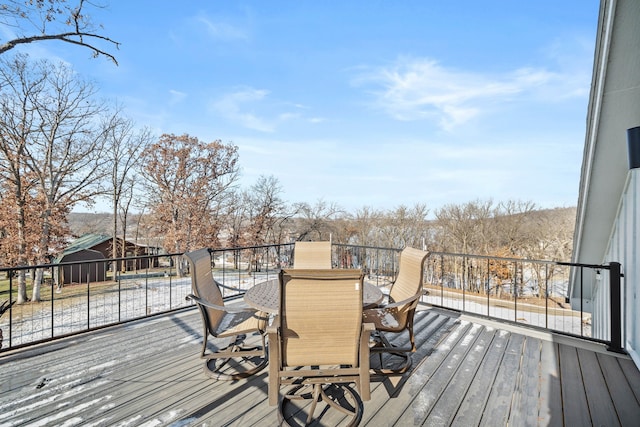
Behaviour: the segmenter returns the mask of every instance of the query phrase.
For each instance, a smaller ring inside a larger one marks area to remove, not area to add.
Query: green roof
[[[112,239],[112,237],[107,235],[97,234],[93,234],[89,233],[81,236],[69,245],[55,260],[58,261],[67,255],[84,250],[90,249],[95,246],[99,244]]]

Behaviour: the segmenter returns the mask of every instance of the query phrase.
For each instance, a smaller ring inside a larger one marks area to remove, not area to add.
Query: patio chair
[[[280,303],[279,314],[268,329],[270,366],[268,394],[270,406],[278,405],[278,415],[281,423],[289,423],[285,420],[294,413],[303,418],[306,410],[297,412],[288,410],[296,406],[295,401],[311,402],[306,419],[307,424],[311,422],[318,402],[323,401],[331,407],[339,410],[351,418],[351,425],[357,425],[362,417],[362,400],[370,400],[369,365],[369,340],[373,325],[363,323],[362,304],[363,275],[360,270],[327,270],[291,269],[281,271],[279,276],[280,288]],[[293,388],[280,395],[280,387],[289,385]],[[348,384],[355,383],[357,392]]]
[[[312,242],[301,241],[295,242],[294,253],[293,268],[298,269],[332,269],[331,248],[331,241],[322,241]]]
[[[268,361],[267,357],[264,332],[266,328],[267,318],[266,314],[245,306],[225,306],[222,295],[217,282],[213,279],[210,250],[206,248],[183,254],[190,264],[191,271],[192,293],[186,297],[196,302],[201,314],[204,329],[203,334],[203,343],[200,357],[205,360],[204,371],[209,377],[222,380],[233,380],[247,377],[259,371],[265,367]],[[262,346],[250,347],[245,347],[243,342],[247,334],[258,333],[262,341]],[[226,338],[226,347],[221,346],[207,352],[208,339],[209,335],[215,338],[223,345]]]
[[[373,370],[382,374],[400,374],[407,371],[411,366],[411,360],[410,353],[416,351],[413,324],[415,311],[420,298],[423,294],[423,266],[429,252],[407,247],[400,253],[398,275],[390,290],[387,303],[374,308],[364,310],[363,315],[364,321],[375,324],[376,331],[374,335],[375,345],[371,348],[371,352],[379,354],[381,368]],[[385,333],[397,333],[408,332],[409,338],[409,346],[395,346],[385,337]],[[399,367],[391,368],[385,368],[382,362],[382,353],[385,353],[401,357],[403,363]]]

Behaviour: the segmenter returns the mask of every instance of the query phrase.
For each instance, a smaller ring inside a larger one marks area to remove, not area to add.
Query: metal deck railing
[[[193,306],[185,297],[190,293],[191,281],[181,253],[81,261],[33,266],[0,268],[0,304],[4,303],[5,311],[0,317],[1,351],[8,350]],[[432,252],[425,263],[423,303],[536,328],[554,331],[606,343],[615,351],[623,351],[620,309],[620,265],[582,265],[550,261]],[[212,267],[215,280],[221,284],[225,299],[239,298],[250,286],[276,278],[279,269],[292,266],[293,244],[218,249],[212,250]],[[399,249],[356,245],[333,244],[333,268],[362,268],[369,283],[388,289],[397,275]],[[592,314],[583,307],[571,308],[568,295],[570,278],[577,270],[581,277],[598,277],[581,273],[585,269],[609,273],[611,288],[611,310],[610,326],[604,334],[594,334]],[[33,278],[41,278],[40,301],[16,304],[20,279],[25,281],[27,294],[32,295]],[[120,267],[127,266],[127,271],[111,272],[114,261]]]

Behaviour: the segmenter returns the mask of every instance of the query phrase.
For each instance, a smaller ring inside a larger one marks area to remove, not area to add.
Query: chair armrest
[[[259,311],[250,307],[234,307],[222,306],[211,303],[196,296],[192,294],[186,295],[186,299],[192,300],[198,304],[203,306],[217,310],[222,311],[229,313],[251,312],[255,312]]]
[[[419,298],[423,295],[423,291],[418,293],[404,300],[396,302],[395,301],[392,303],[378,306],[377,308],[380,309],[384,309],[401,307],[406,305],[414,301]]]
[[[276,317],[272,323],[266,328],[267,335],[271,336],[272,335],[277,337],[278,331],[278,326],[277,321],[278,323],[278,318]]]
[[[242,289],[225,285],[221,283],[214,279],[214,283],[220,288],[238,292],[238,293],[242,294],[246,293],[246,289]]]
[[[269,369],[268,382],[268,401],[270,406],[274,406],[278,404],[279,397],[280,375],[281,362],[280,351],[280,344],[278,336],[279,322],[280,321],[279,316],[276,315],[272,324],[267,326],[266,331],[269,343],[268,346]]]

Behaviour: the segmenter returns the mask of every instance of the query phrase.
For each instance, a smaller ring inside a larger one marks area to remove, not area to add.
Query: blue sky
[[[187,133],[204,141],[219,140],[239,146],[243,187],[251,186],[260,175],[274,175],[283,187],[283,198],[289,202],[334,202],[352,212],[364,206],[382,209],[425,203],[432,212],[443,205],[480,199],[532,201],[541,207],[575,206],[577,198],[599,4],[597,0],[475,1],[313,1],[112,1],[107,9],[93,12],[94,21],[104,26],[103,33],[123,44],[116,53],[119,67],[103,59],[90,59],[87,50],[53,41],[29,47],[29,53],[67,60],[80,73],[96,81],[102,97],[119,103],[139,126],[148,126],[156,133]]]

